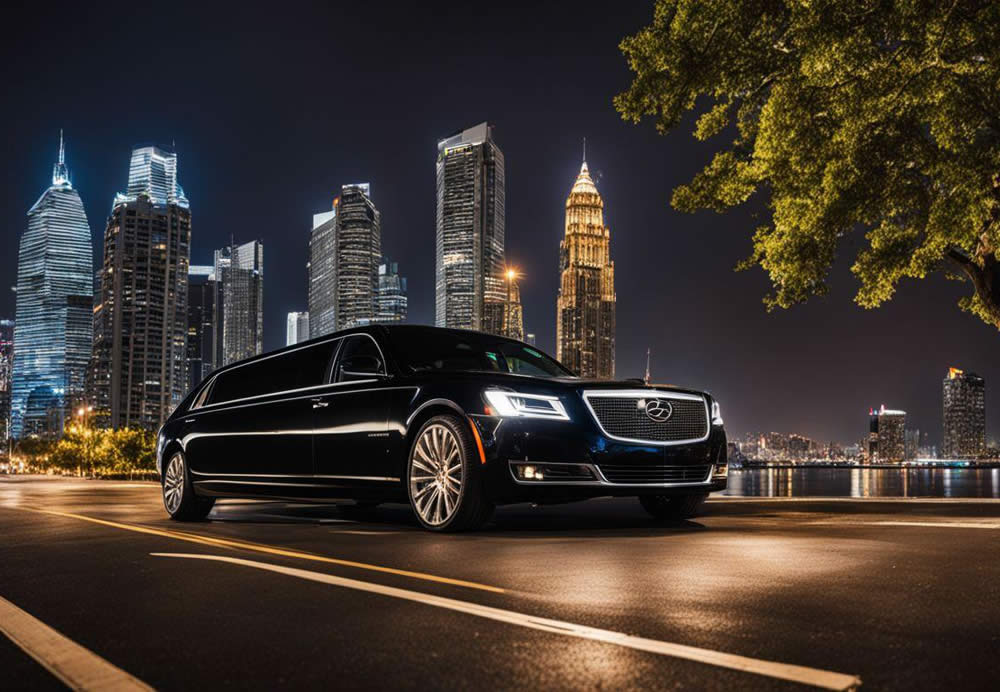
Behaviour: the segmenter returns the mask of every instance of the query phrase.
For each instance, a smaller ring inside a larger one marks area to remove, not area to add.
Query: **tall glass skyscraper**
[[[378,295],[378,306],[376,321],[380,323],[400,323],[406,321],[408,309],[407,279],[399,275],[398,263],[392,262],[387,258],[383,258],[383,263],[379,266],[378,275],[379,290]]]
[[[194,388],[215,369],[214,335],[215,315],[215,280],[214,267],[205,265],[190,265],[188,276],[188,326],[186,352],[187,356],[188,391]]]
[[[308,296],[309,332],[310,338],[316,338],[337,331],[336,304],[336,219],[340,198],[336,197],[330,211],[314,214],[309,244],[308,279]]]
[[[215,251],[215,277],[221,300],[216,319],[216,328],[221,330],[221,341],[222,359],[219,367],[260,354],[263,350],[263,244],[259,239],[238,246],[234,245]]]
[[[289,346],[309,340],[309,312],[296,311],[287,313],[286,332],[286,345]]]
[[[336,312],[338,330],[369,323],[376,318],[379,291],[378,270],[381,260],[381,216],[370,197],[370,185],[366,183],[343,186],[336,221]]]
[[[505,171],[503,153],[494,140],[491,126],[484,122],[438,142],[437,162],[435,324],[442,327],[497,331],[502,323],[504,305]]]
[[[93,307],[94,333],[90,388],[97,423],[115,428],[134,427],[156,430],[187,392],[188,273],[190,260],[191,216],[189,204],[177,180],[177,155],[161,148],[143,146],[132,150],[127,191],[116,195],[105,229],[99,299]]]
[[[93,304],[93,251],[90,227],[78,192],[73,188],[65,161],[65,148],[60,134],[59,156],[53,170],[52,183],[28,212],[27,229],[20,240],[14,337],[14,360],[11,397],[11,432],[15,438],[51,430],[49,411],[61,410],[82,395],[92,336],[91,312]]]

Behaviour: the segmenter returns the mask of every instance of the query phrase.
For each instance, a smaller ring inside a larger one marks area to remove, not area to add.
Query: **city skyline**
[[[152,70],[155,59],[146,55],[127,67],[100,55],[81,58],[81,79],[61,95],[45,95],[29,83],[15,83],[12,93],[28,110],[5,117],[8,131],[18,132],[9,155],[18,171],[2,194],[4,275],[12,285],[13,251],[40,176],[52,163],[43,150],[64,124],[73,144],[74,184],[81,189],[97,249],[112,190],[120,188],[121,158],[136,141],[176,141],[185,162],[185,187],[196,215],[191,253],[201,260],[235,235],[262,238],[269,246],[269,276],[291,278],[270,283],[265,299],[265,351],[282,345],[285,313],[304,307],[309,214],[328,206],[342,180],[372,180],[387,224],[385,253],[400,260],[410,283],[410,321],[433,323],[433,176],[427,164],[441,135],[484,119],[495,123],[508,168],[507,255],[525,276],[520,285],[526,331],[537,334],[539,347],[554,354],[553,304],[557,285],[558,241],[563,232],[565,186],[579,168],[579,140],[584,135],[602,174],[597,180],[608,206],[618,285],[617,375],[642,377],[647,347],[652,347],[654,380],[707,387],[720,398],[733,431],[775,428],[799,430],[818,439],[855,440],[870,402],[895,402],[940,445],[940,372],[951,364],[1000,382],[1000,366],[993,363],[998,334],[953,306],[963,290],[939,278],[901,286],[897,301],[877,311],[863,311],[851,303],[854,282],[844,262],[834,274],[830,296],[786,312],[765,313],[759,300],[768,288],[761,272],[732,274],[731,267],[748,253],[754,210],[685,216],[666,206],[672,186],[689,178],[708,156],[683,133],[665,138],[621,122],[608,103],[628,78],[615,44],[648,20],[648,8],[627,9],[601,27],[590,27],[555,4],[539,13],[540,27],[567,26],[575,31],[574,45],[556,35],[521,38],[530,54],[562,55],[533,61],[530,73],[516,62],[501,80],[508,92],[458,75],[442,98],[425,101],[406,128],[386,127],[385,121],[364,122],[339,112],[333,128],[324,101],[264,131],[261,116],[243,122],[221,107],[225,127],[190,116],[191,104],[211,98],[219,76],[226,73],[230,91],[252,93],[243,72],[224,72],[221,55],[180,56],[193,82],[177,104],[150,108],[136,102],[110,114],[97,97],[105,84]],[[306,31],[283,61],[289,84],[266,86],[272,100],[297,91],[351,45],[320,50],[317,35]],[[410,99],[444,74],[434,69],[425,78],[406,68],[397,98]],[[463,48],[494,66],[509,61],[498,38]],[[988,435],[997,437],[996,395],[987,391]],[[253,167],[234,166],[248,141],[256,142]],[[511,97],[544,87],[545,91],[525,110]],[[49,28],[55,37],[69,38],[71,24],[57,17]],[[0,317],[13,318],[13,293],[3,292]],[[216,26],[212,13],[192,31],[205,32]],[[430,24],[406,13],[388,22]],[[73,103],[72,117],[55,107],[54,98]],[[577,87],[570,76],[583,69],[589,84]],[[253,59],[245,71],[275,73]],[[306,54],[317,58],[315,70],[304,69]],[[500,14],[497,27],[509,26],[514,17]],[[94,24],[88,45],[105,31]],[[243,41],[238,31],[222,43]],[[432,29],[421,42],[440,39]],[[204,77],[192,66],[205,62]],[[549,50],[552,41],[566,50]]]

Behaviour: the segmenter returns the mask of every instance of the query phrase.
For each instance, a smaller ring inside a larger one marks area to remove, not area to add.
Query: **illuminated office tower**
[[[407,279],[399,275],[398,264],[385,257],[378,271],[378,295],[377,322],[382,323],[400,323],[406,321],[408,309]]]
[[[338,330],[370,323],[376,319],[379,289],[378,271],[381,260],[381,215],[371,200],[369,183],[343,185],[336,220],[336,285],[335,300]]]
[[[962,459],[973,459],[983,455],[986,449],[985,380],[974,373],[966,373],[956,368],[951,368],[943,381],[943,437],[942,454],[943,458]]]
[[[13,346],[14,356],[11,386],[11,433],[16,439],[31,434],[61,434],[61,425],[51,426],[53,412],[61,419],[61,410],[83,396],[92,338],[93,280],[93,250],[91,232],[80,196],[73,187],[65,161],[65,150],[61,134],[58,159],[53,169],[51,184],[28,211],[26,230],[20,240],[17,274],[17,287]]]
[[[437,326],[481,330],[499,333],[504,307],[505,170],[503,153],[493,138],[492,127],[485,122],[439,141],[436,168],[437,203],[436,208],[435,322]]]
[[[308,277],[308,294],[309,336],[315,338],[337,331],[336,304],[336,227],[337,208],[341,199],[338,197],[333,200],[332,210],[314,215],[309,244]]]
[[[263,350],[263,245],[259,239],[238,246],[234,244],[215,251],[216,302],[217,306],[215,343],[218,350],[217,357],[221,356],[218,367],[260,354]]]
[[[309,312],[290,312],[287,314],[286,335],[286,345],[291,346],[309,339]]]
[[[591,176],[584,156],[580,172],[566,201],[565,236],[560,245],[560,284],[557,302],[556,338],[557,358],[572,371],[583,377],[613,378],[615,371],[615,348],[616,298],[614,286],[614,264],[610,258],[610,229],[603,223],[603,201]]]
[[[127,192],[116,194],[105,230],[99,295],[94,308],[94,335],[89,387],[97,424],[114,428],[139,427],[155,432],[182,399],[189,387],[187,372],[188,288],[191,230],[191,209],[177,178],[177,153],[153,146],[135,147],[131,157]]]
[[[11,395],[11,390],[13,371],[13,354],[14,320],[0,320],[0,443],[6,444],[9,438],[10,429]]]
[[[868,443],[868,463],[900,463],[904,461],[905,455],[905,411],[887,409],[884,405],[877,409],[870,409],[869,413],[870,419]]]
[[[502,318],[500,329],[497,333],[508,338],[524,340],[523,317],[523,311],[520,296],[519,286],[517,282],[518,275],[516,271],[512,269],[505,272],[505,297],[502,307]]]
[[[214,333],[215,327],[215,280],[214,267],[205,265],[193,265],[189,267],[188,280],[188,326],[186,351],[187,357],[188,391],[194,388],[215,369]]]

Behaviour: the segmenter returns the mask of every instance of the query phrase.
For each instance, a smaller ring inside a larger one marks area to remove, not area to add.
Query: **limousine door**
[[[358,483],[382,483],[392,480],[388,455],[388,429],[387,425],[388,393],[384,388],[385,364],[380,350],[372,337],[362,334],[346,338],[334,368],[332,386],[314,401],[314,459],[315,475],[335,484],[340,481],[350,485]]]
[[[269,485],[280,491],[284,482],[305,482],[313,472],[312,444],[313,420],[310,390],[324,383],[336,341],[306,347],[248,363],[220,374],[209,397],[209,402],[194,413],[189,445],[193,471],[202,476],[216,476],[228,483],[258,484],[263,489]]]

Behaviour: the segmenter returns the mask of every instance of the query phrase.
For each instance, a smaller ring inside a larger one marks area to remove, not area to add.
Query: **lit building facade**
[[[132,151],[127,191],[116,195],[105,229],[99,295],[94,308],[94,337],[88,389],[95,408],[95,423],[113,428],[140,427],[155,432],[187,392],[189,381],[187,371],[188,281],[190,259],[191,215],[189,204],[178,181],[177,154],[157,147],[138,147]]]
[[[309,312],[290,312],[287,314],[286,331],[286,346],[294,345],[306,341],[310,338],[309,333]]]
[[[378,292],[377,323],[401,323],[406,321],[408,311],[407,278],[400,276],[397,263],[384,258],[378,269]]]
[[[0,443],[6,444],[9,439],[10,429],[11,397],[13,370],[14,320],[0,320]]]
[[[308,305],[310,338],[315,338],[337,331],[336,306],[336,220],[339,197],[334,200],[332,210],[314,215],[309,244],[308,277]]]
[[[905,458],[905,425],[906,415],[905,411],[888,409],[884,405],[877,409],[870,409],[869,414],[868,459],[869,463],[902,463]]]
[[[16,439],[30,434],[61,433],[61,424],[53,428],[53,415],[84,396],[86,372],[91,350],[93,295],[93,247],[90,228],[79,193],[73,188],[65,161],[65,149],[61,136],[58,159],[54,167],[51,184],[27,213],[27,229],[20,239],[13,346],[14,356],[10,390],[11,433]]]
[[[215,369],[214,335],[215,331],[215,280],[214,267],[205,265],[191,265],[188,271],[188,323],[186,353],[188,383],[186,390],[190,391]]]
[[[505,277],[505,299],[503,303],[502,318],[500,329],[497,333],[508,338],[519,340],[524,340],[523,312],[516,272],[510,270]]]
[[[218,348],[221,341],[219,367],[260,354],[263,350],[263,290],[264,274],[262,241],[256,240],[238,246],[234,244],[215,251],[214,267],[217,311],[215,344]]]
[[[370,323],[376,318],[379,292],[379,266],[381,262],[381,216],[371,199],[369,184],[364,183],[343,186],[336,217],[336,274],[335,309],[338,330]]]
[[[974,459],[985,454],[986,446],[985,380],[974,373],[966,373],[956,368],[951,368],[943,381],[943,437],[942,454],[943,458],[961,459]]]
[[[615,373],[616,295],[614,285],[614,264],[610,257],[610,229],[604,225],[603,212],[604,204],[585,161],[566,201],[565,236],[560,245],[560,286],[557,300],[556,339],[557,359],[572,371],[583,377],[600,378],[613,378]]]
[[[499,333],[504,308],[505,178],[504,154],[494,140],[491,126],[485,122],[439,141],[436,169],[436,229],[435,324],[440,327],[472,329]]]

